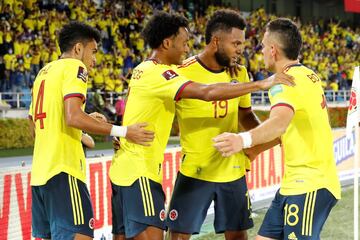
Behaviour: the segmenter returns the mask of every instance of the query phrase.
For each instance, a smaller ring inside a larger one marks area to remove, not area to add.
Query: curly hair
[[[63,26],[59,34],[59,45],[61,53],[63,53],[69,51],[75,44],[79,42],[86,43],[92,40],[95,40],[96,42],[100,42],[101,38],[100,32],[97,29],[90,26],[84,23],[79,22],[75,21],[73,21],[68,24]]]
[[[267,24],[266,29],[269,33],[276,33],[279,38],[280,44],[283,51],[286,57],[291,60],[295,60],[298,58],[302,45],[302,38],[299,30],[295,23],[289,19],[285,18],[279,18],[277,19],[272,21]]]
[[[184,17],[180,15],[176,14],[171,14],[161,11],[160,11],[153,15],[142,31],[142,35],[146,43],[153,49],[155,49],[159,47],[163,41],[165,39],[171,36],[175,36],[179,33],[179,28],[188,26],[188,20]]]
[[[241,30],[245,30],[246,23],[244,19],[239,15],[239,13],[233,10],[225,9],[227,10],[219,10],[215,11],[213,15],[210,18],[208,22],[206,27],[205,36],[206,44],[209,44],[213,35],[213,33],[219,30],[225,31],[226,32],[230,32],[233,28],[237,28]]]

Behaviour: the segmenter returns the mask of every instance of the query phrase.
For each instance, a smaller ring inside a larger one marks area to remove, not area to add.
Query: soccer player
[[[155,139],[150,147],[141,147],[130,143],[126,140],[121,140],[121,146],[114,156],[109,173],[112,184],[112,195],[113,233],[116,240],[128,238],[143,239],[163,239],[163,232],[165,225],[164,195],[161,184],[162,180],[162,165],[164,154],[175,112],[175,101],[184,98],[195,98],[205,100],[223,100],[233,98],[258,90],[267,88],[278,82],[292,83],[286,75],[277,75],[277,77],[260,82],[250,83],[221,83],[206,85],[190,81],[186,78],[179,75],[176,68],[171,64],[181,64],[182,56],[190,50],[187,44],[189,36],[187,28],[187,19],[178,15],[173,15],[163,12],[159,12],[150,19],[142,32],[145,40],[153,50],[150,58],[140,64],[134,69],[129,88],[129,93],[123,121],[125,125],[141,121],[149,123],[148,129],[155,131]]]
[[[250,162],[244,153],[240,152],[228,158],[222,157],[213,146],[212,138],[223,132],[239,132],[239,125],[245,130],[249,130],[257,126],[259,122],[256,116],[251,109],[251,93],[234,99],[208,102],[192,99],[182,99],[176,103],[176,115],[179,123],[181,144],[183,157],[180,172],[177,177],[169,209],[167,224],[171,232],[171,239],[189,239],[191,235],[199,233],[211,202],[214,201],[215,215],[214,227],[216,233],[224,233],[226,239],[247,239],[247,229],[253,227],[253,221],[251,217],[251,207],[245,178],[246,168],[249,168]],[[238,77],[233,78],[223,69],[235,66],[242,52],[245,39],[245,20],[234,10],[218,10],[210,18],[207,24],[205,33],[206,47],[199,55],[189,58],[178,69],[179,74],[200,83],[208,84],[221,82],[225,83],[236,82],[250,82],[246,68],[241,66]]]
[[[241,132],[240,134],[224,133],[214,139],[216,148],[225,156],[229,156],[244,149],[281,137],[285,158],[285,172],[280,189],[277,193],[265,217],[262,225],[258,233],[257,239],[320,239],[320,232],[332,208],[340,198],[341,190],[333,154],[333,139],[327,111],[326,103],[320,79],[316,73],[299,63],[298,58],[302,43],[301,35],[296,25],[290,19],[280,18],[269,22],[262,42],[265,65],[268,70],[278,73],[283,72],[293,76],[296,83],[296,87],[290,87],[280,84],[273,87],[269,90],[271,109],[269,119],[251,131]]]
[[[35,141],[31,175],[32,199],[32,228],[34,237],[48,239],[92,239],[93,235],[94,218],[89,195],[85,182],[85,158],[81,143],[82,130],[91,133],[123,137],[132,142],[147,145],[153,140],[153,133],[143,128],[147,125],[142,123],[126,127],[117,126],[106,123],[103,115],[94,112],[91,116],[83,112],[87,87],[87,72],[95,65],[95,54],[97,50],[97,43],[100,39],[100,33],[95,29],[80,22],[73,22],[64,26],[59,35],[59,44],[62,54],[61,58],[46,65],[38,74],[34,83],[32,95],[32,102],[29,112],[31,130],[35,137]]]

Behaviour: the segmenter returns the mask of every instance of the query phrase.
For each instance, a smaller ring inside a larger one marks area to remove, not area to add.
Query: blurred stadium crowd
[[[0,0],[0,92],[30,92],[33,81],[40,68],[49,62],[58,59],[60,53],[56,40],[57,33],[62,25],[71,20],[84,21],[98,28],[102,35],[102,44],[97,55],[97,66],[90,72],[88,86],[91,91],[120,92],[126,89],[134,67],[149,55],[149,50],[140,36],[141,28],[155,10],[175,11],[184,15],[190,20],[190,28],[192,35],[190,39],[190,55],[194,55],[205,45],[204,36],[205,25],[208,18],[214,10],[229,6],[206,6],[198,1],[192,1],[185,7],[173,0],[167,1],[115,1],[104,0],[96,2],[84,0],[27,0],[23,1],[13,0]],[[316,70],[322,76],[324,89],[330,89],[336,91],[350,88],[353,68],[360,64],[360,28],[353,29],[341,23],[328,20],[318,20],[313,23],[302,23],[299,19],[293,18],[301,28],[302,35],[305,43],[303,47],[301,58],[302,63]],[[247,40],[241,64],[246,65],[253,80],[261,80],[270,75],[264,68],[259,40],[262,36],[264,25],[275,17],[266,13],[264,9],[260,8],[250,13],[243,13],[247,20]]]

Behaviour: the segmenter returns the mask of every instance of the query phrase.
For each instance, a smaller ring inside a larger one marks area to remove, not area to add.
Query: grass
[[[24,156],[28,156],[33,154],[33,147],[28,147],[30,148],[9,149],[1,149],[0,152],[0,158],[9,157]],[[95,148],[91,150],[97,150],[112,149],[112,143],[110,142],[96,142]],[[170,145],[174,145],[174,144],[178,145],[179,143],[179,139],[175,138],[170,138],[168,144]]]
[[[348,187],[342,190],[342,198],[336,205],[332,210],[326,222],[321,234],[321,240],[327,240],[340,239],[342,240],[353,239],[353,187]],[[254,239],[265,215],[267,209],[263,209],[254,212],[258,215],[252,219],[254,219],[254,228],[248,231],[249,239]],[[194,239],[199,240],[220,240],[224,239],[223,235],[221,234],[210,233],[199,237],[193,237]]]

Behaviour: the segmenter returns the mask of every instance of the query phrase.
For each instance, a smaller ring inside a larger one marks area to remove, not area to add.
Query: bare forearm
[[[91,117],[87,114],[82,111],[77,111],[79,112],[74,113],[67,117],[67,124],[68,126],[76,128],[89,133],[105,135],[109,135],[111,131],[112,125],[108,123],[98,121]]]
[[[239,129],[241,129],[243,131],[248,131],[258,126],[261,122],[256,115],[251,109],[252,108],[245,109],[239,108],[238,120],[239,122]]]
[[[250,159],[254,160],[256,156],[262,152],[263,152],[281,143],[280,138],[276,138],[276,139],[269,142],[258,145],[255,146],[247,149],[244,149],[244,151],[250,158]]]
[[[271,142],[275,140],[281,136],[286,131],[287,125],[283,124],[278,124],[282,121],[277,117],[272,117],[274,118],[270,118],[261,124],[261,125],[250,131],[252,138],[252,146],[256,146],[257,145]]]
[[[261,86],[260,82],[252,82],[248,83],[220,83],[208,85],[203,87],[204,89],[203,100],[208,101],[219,100],[223,100],[230,99],[245,95],[252,92],[258,91],[262,89]]]

